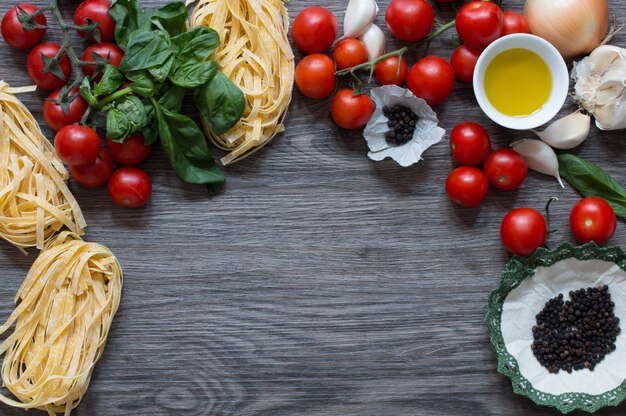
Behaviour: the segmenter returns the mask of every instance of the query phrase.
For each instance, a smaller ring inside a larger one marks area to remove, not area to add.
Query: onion
[[[568,59],[588,53],[595,49],[602,41],[609,27],[609,8],[606,0],[527,0],[524,7],[524,14],[529,24],[531,33],[543,38],[554,45],[564,58]]]

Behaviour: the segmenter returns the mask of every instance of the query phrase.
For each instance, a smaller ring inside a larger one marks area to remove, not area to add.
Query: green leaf
[[[87,102],[90,106],[95,106],[98,104],[98,100],[93,93],[91,87],[90,83],[88,78],[83,78],[83,80],[79,88],[79,93]]]
[[[169,77],[171,81],[175,84],[185,88],[195,88],[207,82],[213,78],[217,71],[217,64],[213,61],[207,61],[209,57],[219,45],[219,36],[214,30],[203,27],[199,27],[191,31],[184,33],[172,38],[172,45],[178,50],[173,69]]]
[[[126,78],[131,82],[130,88],[136,93],[144,97],[151,97],[155,93],[156,89],[155,85],[152,80],[148,72],[144,70],[140,70],[138,71],[133,71],[126,74]]]
[[[626,190],[613,178],[598,166],[592,163],[571,154],[564,153],[558,155],[560,172],[560,176],[568,182],[574,188],[585,197],[589,197],[593,196],[601,198],[608,202],[614,210],[616,215],[622,219],[626,220]]]
[[[147,122],[146,112],[143,104],[137,96],[127,95],[121,99],[108,111],[106,123],[107,137],[114,141],[120,142],[126,137],[143,129]]]
[[[178,113],[181,112],[185,90],[185,89],[177,86],[168,84],[157,101],[160,106],[169,110],[172,112]]]
[[[154,68],[165,64],[172,58],[173,54],[170,38],[167,32],[160,30],[146,32],[140,31],[134,34],[129,43],[125,54],[119,66],[120,70],[125,73],[142,69]]]
[[[153,102],[157,121],[160,140],[173,168],[182,179],[189,183],[209,185],[210,192],[215,193],[225,183],[224,173],[218,168],[213,159],[204,136],[194,121],[188,117],[164,108]]]
[[[155,81],[160,82],[164,81],[168,76],[172,70],[175,59],[173,53],[163,64],[148,69],[149,73],[155,78]]]
[[[184,88],[196,88],[210,81],[218,72],[216,61],[206,61],[204,62],[188,62],[180,64],[175,64],[172,72],[169,77],[172,82],[177,85]]]
[[[194,98],[196,106],[200,111],[201,115],[209,125],[212,131],[216,134],[223,134],[235,125],[242,117],[245,106],[245,97],[241,90],[234,84],[222,73],[218,72],[210,81],[195,90]]]
[[[188,12],[184,2],[171,2],[158,9],[152,11],[150,21],[159,28],[167,31],[171,36],[175,36],[185,31],[185,24],[188,17]]]
[[[94,95],[98,97],[101,96],[110,94],[114,92],[121,86],[125,79],[124,75],[121,72],[118,68],[113,65],[107,64],[104,71],[102,78],[99,82],[95,84],[94,91]]]
[[[115,34],[116,42],[122,50],[126,51],[130,38],[130,34],[138,28],[138,24],[139,6],[136,0],[113,0],[113,3],[109,10],[109,14],[116,23],[115,30]]]

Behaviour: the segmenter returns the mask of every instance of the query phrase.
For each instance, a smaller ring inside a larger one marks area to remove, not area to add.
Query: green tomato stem
[[[134,91],[129,87],[125,87],[127,88],[122,89],[111,94],[101,99],[96,106],[99,112],[105,105],[118,99]]]

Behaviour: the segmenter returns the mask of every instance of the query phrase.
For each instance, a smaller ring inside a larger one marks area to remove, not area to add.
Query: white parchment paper
[[[502,333],[507,350],[517,360],[521,374],[539,391],[555,395],[571,392],[599,394],[609,391],[619,386],[626,377],[626,332],[623,327],[626,323],[626,273],[613,263],[599,260],[582,261],[572,258],[555,263],[549,267],[538,267],[534,275],[508,294],[503,306],[502,321]],[[536,360],[531,349],[533,339],[532,328],[536,323],[536,316],[544,307],[548,300],[563,292],[565,301],[569,299],[569,291],[605,284],[609,285],[609,292],[615,304],[614,314],[619,318],[622,331],[616,340],[616,351],[609,354],[592,371],[585,369],[568,373],[562,370],[557,374],[551,374]]]

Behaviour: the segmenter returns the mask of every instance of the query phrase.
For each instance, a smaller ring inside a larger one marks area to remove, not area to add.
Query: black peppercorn
[[[411,140],[415,131],[418,119],[418,116],[408,107],[400,105],[395,105],[391,107],[387,106],[383,108],[383,113],[388,119],[387,125],[390,129],[385,135],[386,142],[392,146],[400,146],[405,144]]]

